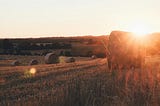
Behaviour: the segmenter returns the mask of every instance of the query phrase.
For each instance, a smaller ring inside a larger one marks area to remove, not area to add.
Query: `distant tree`
[[[40,46],[35,43],[32,43],[30,46],[30,50],[40,50]]]
[[[2,46],[1,44],[3,51],[3,53],[6,54],[11,54],[13,50],[13,45],[10,41],[9,39],[4,39],[2,42]]]
[[[61,51],[60,54],[60,56],[64,56],[64,51]]]
[[[60,49],[61,46],[60,43],[54,43],[54,48],[56,49]]]
[[[93,53],[92,51],[88,51],[86,56],[90,57],[94,54]]]
[[[51,49],[52,48],[52,44],[45,44],[45,49]]]
[[[31,50],[31,43],[26,41],[24,42],[22,42],[17,45],[17,48],[20,50]]]
[[[72,45],[70,44],[64,43],[63,46],[64,49],[71,49],[72,47]]]
[[[41,50],[44,49],[44,44],[40,44],[40,48]]]
[[[17,47],[15,49],[14,55],[20,55],[21,54],[21,50]]]
[[[2,42],[2,48],[5,49],[12,49],[13,48],[13,44],[8,40],[10,39],[4,39]]]
[[[65,51],[65,56],[72,56],[70,51]]]
[[[0,41],[0,49],[2,49],[2,41]]]

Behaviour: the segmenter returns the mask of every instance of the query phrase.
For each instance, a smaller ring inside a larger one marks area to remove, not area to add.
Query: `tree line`
[[[61,43],[57,42],[47,43],[43,43],[37,44],[39,43],[33,43],[28,41],[17,43],[13,43],[8,39],[3,39],[0,43],[0,47],[2,55],[3,54],[12,54],[14,52],[21,52],[21,50],[41,50],[56,49],[71,49],[72,47],[73,46],[69,43]]]

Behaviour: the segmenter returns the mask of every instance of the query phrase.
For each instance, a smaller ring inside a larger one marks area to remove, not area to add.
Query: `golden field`
[[[43,64],[43,57],[35,57],[36,59],[42,61],[42,64],[30,66],[2,66],[1,64],[0,71],[0,105],[5,106],[67,106],[136,106],[156,106],[160,105],[160,88],[159,84],[160,80],[160,69],[159,65],[160,61],[160,56],[151,56],[146,57],[146,61],[145,66],[141,69],[128,69],[114,70],[111,72],[108,71],[107,63],[107,59],[83,59],[74,63],[69,63],[51,64],[49,65]],[[27,56],[22,58],[25,65],[28,61],[32,58]],[[8,61],[13,59],[13,58],[17,59],[17,57],[11,56],[0,56],[4,58],[8,57]],[[0,61],[3,63],[3,60]]]

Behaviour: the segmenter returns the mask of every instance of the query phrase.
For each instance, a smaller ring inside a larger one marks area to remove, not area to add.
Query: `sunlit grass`
[[[59,59],[59,63],[66,63],[66,61],[64,61],[68,58],[65,56],[60,56]]]
[[[24,77],[26,78],[30,78],[34,76],[35,76],[36,72],[37,72],[36,68],[31,68],[28,70],[24,71]]]
[[[134,70],[128,69],[112,70],[110,73],[107,69],[106,59],[102,60],[94,60],[86,62],[80,62],[76,64],[66,64],[41,66],[31,67],[26,69],[23,67],[25,71],[21,71],[22,67],[17,70],[17,68],[11,68],[13,69],[12,78],[7,77],[12,74],[7,71],[3,71],[2,75],[6,77],[6,79],[6,83],[0,87],[1,92],[0,101],[0,105],[6,105],[4,104],[15,105],[31,106],[38,105],[43,105],[66,106],[124,106],[145,106],[143,105],[149,106],[160,105],[159,100],[160,102],[160,97],[159,93],[160,87],[160,82],[159,78],[160,70],[158,64],[153,62],[149,59],[147,59],[146,65],[143,70],[139,69],[138,68]],[[19,77],[21,74],[17,77],[13,77],[13,76],[18,74],[13,72],[23,73],[27,77]]]

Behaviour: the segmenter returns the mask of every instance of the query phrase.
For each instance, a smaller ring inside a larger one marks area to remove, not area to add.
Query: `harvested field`
[[[0,67],[8,66],[6,67],[11,66],[11,63],[16,60],[19,60],[17,61],[21,62],[21,66],[25,66],[29,64],[30,61],[34,59],[38,61],[38,64],[45,64],[45,56],[20,56],[16,55],[18,56],[14,55],[0,55],[0,58],[3,58],[1,59],[0,60]],[[89,57],[75,57],[76,61],[88,61],[92,59]]]
[[[5,67],[0,67],[0,105],[17,106],[17,105],[30,106],[37,106],[41,105],[42,106],[46,105],[63,106],[129,106],[156,105],[160,105],[160,93],[159,95],[160,88],[159,83],[160,79],[160,71],[158,62],[155,63],[156,60],[160,58],[156,57],[147,57],[146,65],[143,70],[138,69],[126,70],[114,70],[111,72],[108,71],[107,64],[107,59],[97,59],[89,61],[80,61],[73,63],[47,65],[43,64],[44,65],[27,66]]]

